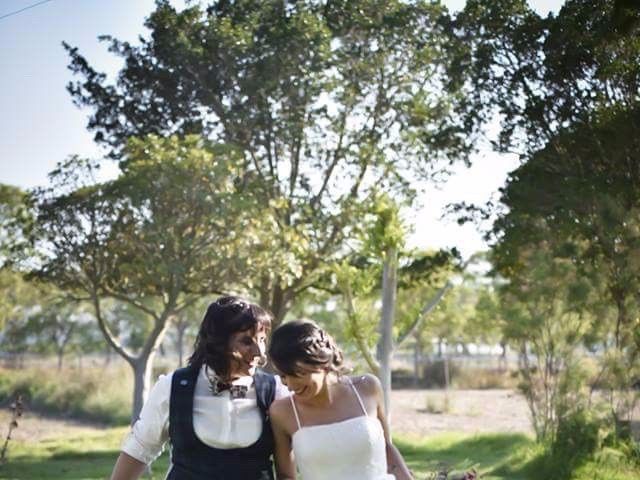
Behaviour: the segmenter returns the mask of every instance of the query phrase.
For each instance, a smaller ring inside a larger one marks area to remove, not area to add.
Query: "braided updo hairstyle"
[[[302,366],[309,366],[326,370],[340,375],[348,371],[343,364],[343,354],[331,336],[322,329],[314,322],[306,320],[299,320],[286,323],[277,328],[272,335],[268,352],[271,360],[276,369],[283,374],[295,376],[303,371]]]
[[[255,304],[250,303],[238,297],[230,296],[224,296],[219,298],[208,307],[195,341],[194,351],[187,364],[198,368],[204,365],[211,367],[219,375],[224,377],[228,375],[230,363],[229,352],[229,341],[232,334],[239,332],[265,330],[269,332],[271,328],[272,316],[268,311]]]

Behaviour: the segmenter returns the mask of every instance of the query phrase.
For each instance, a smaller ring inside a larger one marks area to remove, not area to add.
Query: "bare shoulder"
[[[377,396],[380,391],[381,393],[381,385],[379,379],[373,374],[368,373],[362,375],[352,376],[350,377],[351,381],[361,394],[369,396]]]
[[[274,427],[274,432],[278,431],[291,436],[296,429],[296,423],[292,407],[290,397],[285,397],[273,401],[269,409],[269,415],[271,419],[272,426]]]
[[[269,414],[272,419],[282,424],[288,418],[291,408],[290,401],[288,397],[277,399],[271,403],[269,409]]]

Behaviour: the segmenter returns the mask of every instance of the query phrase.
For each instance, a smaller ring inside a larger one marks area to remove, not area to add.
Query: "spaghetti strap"
[[[290,395],[289,397],[293,410],[296,420],[298,427],[298,429],[301,429],[301,425],[297,409],[295,403],[294,398],[293,400],[293,395]]]
[[[364,405],[360,395],[357,390],[350,377],[347,377],[350,384],[354,392],[363,411],[365,416],[369,415]]]

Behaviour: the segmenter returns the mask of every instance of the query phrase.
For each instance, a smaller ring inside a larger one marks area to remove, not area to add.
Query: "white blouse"
[[[218,396],[214,396],[210,393],[206,367],[202,366],[196,382],[194,395],[193,420],[195,434],[206,445],[219,449],[244,448],[256,442],[262,432],[262,419],[257,405],[256,394],[252,377],[243,377],[232,383],[249,387],[245,398],[231,399],[229,391],[224,391]],[[123,442],[121,451],[146,464],[150,463],[161,454],[168,439],[169,427],[169,406],[172,378],[173,373],[161,376],[150,392],[137,420]],[[291,394],[276,375],[276,400]]]

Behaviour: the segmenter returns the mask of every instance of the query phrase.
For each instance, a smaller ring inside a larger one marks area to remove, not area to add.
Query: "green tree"
[[[638,264],[640,257],[640,224],[638,220],[640,193],[637,183],[640,147],[635,133],[640,126],[640,109],[599,112],[588,125],[580,124],[558,136],[556,144],[562,146],[564,153],[560,156],[555,148],[546,148],[534,154],[527,163],[515,171],[503,195],[503,202],[510,210],[495,223],[500,236],[498,244],[504,274],[510,279],[517,269],[521,252],[531,248],[538,242],[545,242],[554,257],[568,259],[575,265],[583,281],[589,282],[590,288],[599,292],[598,301],[584,296],[583,308],[607,313],[598,315],[590,335],[592,345],[596,337],[601,348],[608,352],[603,363],[603,382],[611,392],[612,414],[618,417],[626,416],[639,396],[628,389],[640,370],[640,341],[638,315],[640,308],[636,292],[640,286]],[[619,409],[616,405],[628,405]]]
[[[503,325],[503,333],[508,341],[520,350],[520,366],[521,382],[519,386],[528,402],[533,424],[538,440],[554,440],[557,429],[563,418],[587,406],[586,373],[580,366],[579,348],[591,327],[591,316],[584,308],[585,298],[594,293],[571,260],[554,257],[553,251],[546,248],[545,242],[519,250],[519,260],[516,269],[510,264],[501,264],[498,251],[496,258],[498,269],[509,268],[509,282],[499,288],[502,307],[507,320]]]
[[[111,347],[128,362],[134,372],[133,419],[137,417],[148,391],[153,360],[173,317],[205,294],[225,291],[227,285],[233,281],[236,269],[231,253],[242,249],[250,239],[237,235],[251,219],[253,196],[236,194],[241,182],[232,151],[212,147],[195,136],[162,138],[151,136],[144,139],[132,139],[126,149],[122,175],[115,180],[95,184],[93,163],[73,158],[51,174],[52,186],[34,193],[36,224],[28,234],[36,249],[36,261],[23,263],[24,268],[32,267],[32,275],[51,282],[77,299],[89,302],[101,332]],[[107,313],[107,300],[117,301],[144,318],[148,324],[141,329],[139,321],[119,333],[126,337],[139,331],[139,348],[134,351],[113,331]]]
[[[4,184],[0,184],[0,267],[4,266],[11,251],[20,239],[21,225],[27,224],[29,220],[29,212],[27,206],[27,193],[16,187]]]
[[[34,284],[24,280],[20,274],[11,265],[9,261],[17,243],[22,239],[20,234],[22,227],[28,224],[29,218],[27,203],[27,194],[20,189],[9,185],[0,184],[0,332],[5,327],[7,322],[13,322],[12,328],[24,318],[25,311],[37,303],[38,291]]]
[[[349,336],[353,339],[369,367],[380,379],[385,396],[387,412],[390,406],[391,380],[391,360],[396,347],[406,340],[438,303],[451,285],[446,281],[431,296],[416,302],[414,296],[409,308],[403,306],[400,318],[396,315],[399,281],[401,286],[415,294],[416,286],[435,281],[443,269],[450,268],[451,256],[450,252],[437,252],[431,255],[408,255],[403,251],[406,229],[400,217],[399,206],[387,195],[374,196],[372,210],[362,234],[363,238],[360,250],[351,263],[344,261],[335,267],[336,283],[346,305]],[[381,304],[380,318],[375,314],[378,298]],[[370,349],[375,342],[376,346],[375,355]]]
[[[450,64],[451,86],[465,90],[460,112],[469,123],[478,127],[498,114],[501,124],[500,134],[496,146],[501,150],[529,154],[543,148],[554,148],[557,133],[578,122],[587,122],[595,112],[612,108],[630,108],[638,101],[640,70],[640,45],[637,40],[640,10],[624,7],[624,0],[567,0],[557,14],[542,18],[533,11],[526,0],[500,0],[489,2],[470,0],[452,24],[450,49],[455,60]],[[621,19],[629,27],[622,32],[618,27]]]
[[[95,347],[95,342],[88,341],[96,330],[95,321],[87,311],[87,306],[68,301],[63,294],[52,289],[48,289],[39,299],[39,304],[28,316],[21,332],[27,345],[30,353],[54,354],[57,359],[58,370],[62,369],[64,358],[67,353],[74,352],[80,354],[90,350],[91,346]]]
[[[638,265],[640,261],[640,223],[637,218],[640,207],[640,163],[636,160],[640,155],[640,142],[634,133],[640,126],[640,106],[633,110],[600,112],[588,125],[582,123],[556,137],[555,144],[563,147],[560,155],[554,145],[536,152],[529,161],[514,172],[503,194],[502,202],[511,210],[496,222],[495,228],[504,235],[501,241],[506,252],[509,248],[517,255],[517,245],[536,241],[547,233],[554,235],[557,254],[574,260],[582,269],[585,275],[597,272],[604,277],[607,297],[618,312],[615,328],[615,341],[618,346],[633,344],[637,323],[638,304],[635,293],[640,285]],[[539,228],[541,221],[548,228]]]
[[[360,216],[360,204],[377,188],[403,199],[413,197],[415,178],[425,179],[442,166],[441,160],[465,159],[468,152],[466,128],[451,112],[458,95],[445,93],[443,87],[447,39],[444,33],[446,10],[436,3],[370,0],[321,2],[313,1],[242,1],[232,2],[191,3],[181,12],[161,0],[145,24],[152,33],[137,46],[105,36],[112,52],[122,58],[125,64],[114,84],[109,83],[105,75],[97,72],[75,47],[66,46],[71,58],[70,69],[81,78],[68,86],[76,104],[93,110],[88,124],[98,142],[111,146],[114,157],[120,157],[127,138],[151,133],[161,135],[197,133],[217,143],[229,145],[242,154],[243,170],[264,184],[264,205],[274,223],[264,228],[250,255],[272,261],[267,268],[262,261],[247,263],[246,288],[258,290],[261,303],[271,308],[279,324],[296,298],[328,274],[327,264],[345,257],[346,245],[355,238]]]
[[[597,329],[590,331],[591,342],[596,331],[606,349],[613,340],[617,367],[609,370],[630,374],[625,378],[615,375],[617,392],[627,391],[639,361],[638,286],[638,243],[640,239],[637,215],[640,198],[638,163],[640,152],[637,133],[640,122],[640,47],[638,32],[640,10],[629,8],[628,2],[609,0],[568,0],[556,15],[540,18],[522,0],[503,0],[489,3],[471,0],[452,25],[456,61],[451,64],[452,84],[467,91],[462,111],[468,123],[478,126],[497,115],[502,123],[496,146],[501,150],[520,153],[523,165],[511,174],[501,200],[503,208],[493,230],[498,254],[500,272],[507,281],[525,284],[527,279],[515,273],[522,267],[522,256],[541,245],[545,246],[549,268],[562,259],[571,261],[579,273],[580,281],[587,280],[593,289],[599,290],[617,315],[601,315]],[[595,308],[598,302],[583,297],[583,307]]]

